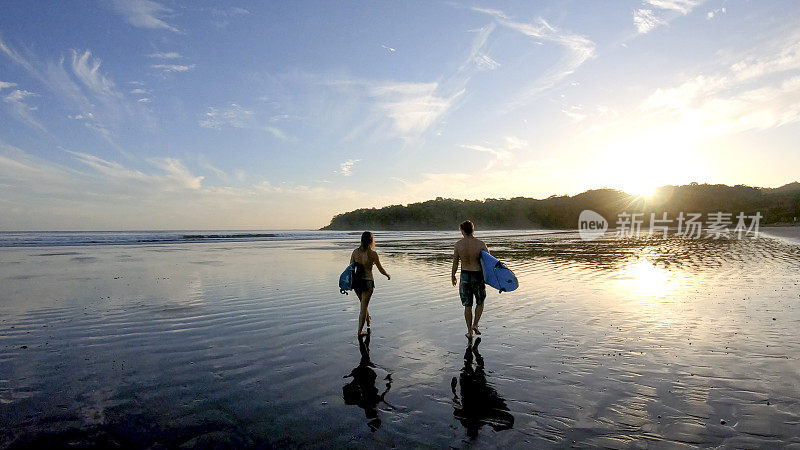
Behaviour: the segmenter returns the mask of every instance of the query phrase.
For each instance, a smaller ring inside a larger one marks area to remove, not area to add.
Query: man
[[[482,334],[477,327],[483,310],[483,304],[486,297],[486,291],[480,259],[481,251],[489,251],[484,243],[473,236],[474,226],[472,222],[468,220],[459,225],[460,230],[463,236],[455,245],[451,277],[452,285],[456,286],[456,273],[460,261],[461,265],[461,273],[459,289],[461,301],[465,309],[464,313],[467,327],[466,337],[472,340],[473,332],[478,335]],[[473,297],[475,301],[474,323],[472,313]]]

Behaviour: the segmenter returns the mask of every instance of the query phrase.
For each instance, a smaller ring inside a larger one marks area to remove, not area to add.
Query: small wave
[[[245,233],[243,234],[209,234],[205,235],[201,234],[187,235],[183,235],[181,239],[190,240],[202,240],[225,239],[259,238],[272,238],[280,236],[274,233]]]

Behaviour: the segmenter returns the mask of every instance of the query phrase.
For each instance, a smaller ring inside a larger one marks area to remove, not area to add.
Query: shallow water
[[[584,244],[573,232],[489,236],[488,247],[517,273],[521,287],[513,293],[490,292],[483,318],[481,343],[474,349],[468,348],[457,291],[449,282],[452,235],[378,240],[378,251],[393,280],[378,279],[370,310],[374,323],[368,346],[355,339],[357,299],[339,294],[335,283],[355,244],[339,239],[150,245],[0,248],[0,416],[3,422],[0,446],[29,446],[34,444],[169,447],[213,444],[275,446],[565,446],[590,447],[696,446],[769,447],[800,442],[800,245],[767,237],[741,240],[607,239]]]

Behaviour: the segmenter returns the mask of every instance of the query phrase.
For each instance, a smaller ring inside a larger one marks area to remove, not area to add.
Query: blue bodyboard
[[[355,275],[355,271],[356,263],[354,262],[348,266],[340,276],[339,281],[340,294],[348,294],[347,290],[348,291],[353,289],[353,283]]]
[[[485,283],[501,292],[509,292],[518,288],[518,281],[514,273],[498,260],[485,251],[481,251],[480,259]]]

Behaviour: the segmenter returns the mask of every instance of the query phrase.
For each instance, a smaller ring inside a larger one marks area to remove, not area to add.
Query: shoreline
[[[762,227],[759,232],[775,238],[798,244],[800,244],[800,226],[789,226],[771,227]]]

